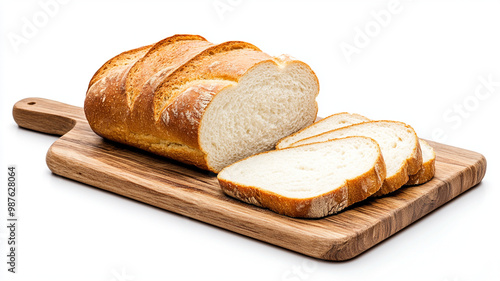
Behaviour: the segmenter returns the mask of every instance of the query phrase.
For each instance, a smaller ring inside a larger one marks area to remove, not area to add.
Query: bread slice
[[[276,146],[276,149],[282,149],[288,147],[293,143],[306,138],[321,134],[322,133],[346,126],[363,122],[371,121],[370,119],[361,115],[351,113],[343,112],[328,116],[293,134],[280,140]]]
[[[422,168],[415,174],[410,176],[408,182],[404,185],[417,185],[425,183],[429,181],[434,177],[435,171],[435,163],[436,155],[434,150],[425,140],[419,139],[421,149],[422,153]]]
[[[293,143],[291,147],[312,143],[325,141],[337,138],[341,138],[351,136],[362,136],[369,137],[377,141],[383,154],[387,170],[387,175],[383,185],[379,191],[374,196],[385,195],[398,189],[408,181],[410,175],[416,174],[422,166],[422,156],[418,138],[414,130],[409,126],[401,122],[393,121],[371,121],[352,125],[331,131]]]
[[[293,217],[312,218],[317,218],[336,213],[352,204],[363,200],[380,189],[386,174],[385,166],[380,148],[374,140],[364,137],[348,137],[340,139],[266,152],[252,156],[237,162],[223,169],[218,175],[218,180],[223,191],[228,195],[248,203],[266,208],[278,213]]]

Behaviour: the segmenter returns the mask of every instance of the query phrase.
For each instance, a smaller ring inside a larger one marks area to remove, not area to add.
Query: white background
[[[499,186],[495,179],[500,167],[497,135],[500,112],[500,3],[496,1],[263,1],[237,0],[175,1],[63,1],[48,0],[28,1],[1,0],[0,5],[0,128],[1,132],[0,199],[0,280],[7,280],[308,280],[500,280]],[[17,128],[10,111],[15,102],[26,97],[42,97],[82,107],[88,82],[93,74],[106,60],[123,51],[155,42],[177,33],[200,34],[213,43],[235,40],[249,41],[271,55],[289,54],[308,63],[320,79],[319,115],[323,116],[342,111],[356,112],[371,118],[400,120],[412,125],[421,137],[483,153],[488,161],[488,173],[481,184],[358,257],[346,262],[327,262],[314,259],[53,175],[45,165],[45,153],[57,137]],[[7,165],[16,164],[18,171],[18,274],[8,273],[6,267],[6,183]]]

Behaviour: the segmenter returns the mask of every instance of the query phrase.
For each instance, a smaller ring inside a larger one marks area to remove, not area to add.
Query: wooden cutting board
[[[215,174],[102,139],[91,130],[84,116],[82,108],[40,98],[27,98],[16,103],[13,109],[14,120],[22,127],[49,134],[62,135],[49,149],[46,159],[48,166],[53,173],[106,190],[241,234],[310,256],[327,260],[346,260],[354,257],[387,238],[480,182],[486,172],[486,159],[480,154],[470,151],[433,142],[429,142],[437,151],[436,174],[433,180],[423,185],[403,188],[389,196],[359,203],[336,215],[320,219],[296,219],[276,214],[270,211],[240,202],[224,195],[219,188]]]

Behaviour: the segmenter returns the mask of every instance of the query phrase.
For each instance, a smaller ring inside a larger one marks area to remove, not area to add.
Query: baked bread
[[[291,135],[280,140],[276,145],[276,149],[282,149],[288,147],[295,142],[310,137],[332,130],[350,125],[368,121],[372,121],[369,119],[361,115],[353,113],[342,112],[328,116]]]
[[[384,180],[386,172],[385,166],[380,148],[374,140],[364,137],[348,137],[345,138],[265,152],[239,161],[223,169],[217,176],[222,190],[228,195],[248,203],[269,209],[278,213],[293,217],[310,218],[317,218],[336,213],[350,205],[363,200],[379,190]]]
[[[398,189],[408,181],[410,175],[416,174],[420,169],[422,165],[422,157],[419,142],[415,131],[409,126],[401,122],[393,121],[370,121],[344,127],[301,140],[292,144],[292,147],[316,142],[320,142],[350,136],[363,136],[372,138],[378,143],[382,152],[386,165],[387,173],[386,178],[380,190],[375,193],[374,196],[379,196],[387,194]]]
[[[404,185],[417,185],[425,183],[429,181],[434,177],[435,171],[435,163],[436,155],[434,150],[425,140],[419,139],[419,141],[422,153],[422,168],[415,174],[409,176],[409,181]]]
[[[234,41],[215,45],[196,35],[174,35],[155,44],[124,52],[106,62],[95,74],[90,82],[85,101],[85,113],[91,127],[96,133],[105,138],[133,146],[217,173],[225,166],[256,153],[272,149],[280,139],[293,133],[312,123],[316,119],[317,109],[316,97],[319,90],[319,83],[313,71],[304,63],[286,56],[270,57],[252,44]]]

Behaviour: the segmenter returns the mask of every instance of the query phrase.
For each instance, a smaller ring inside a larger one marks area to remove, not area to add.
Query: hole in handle
[[[29,102],[26,104],[31,105],[35,105],[37,103],[35,102]]]

